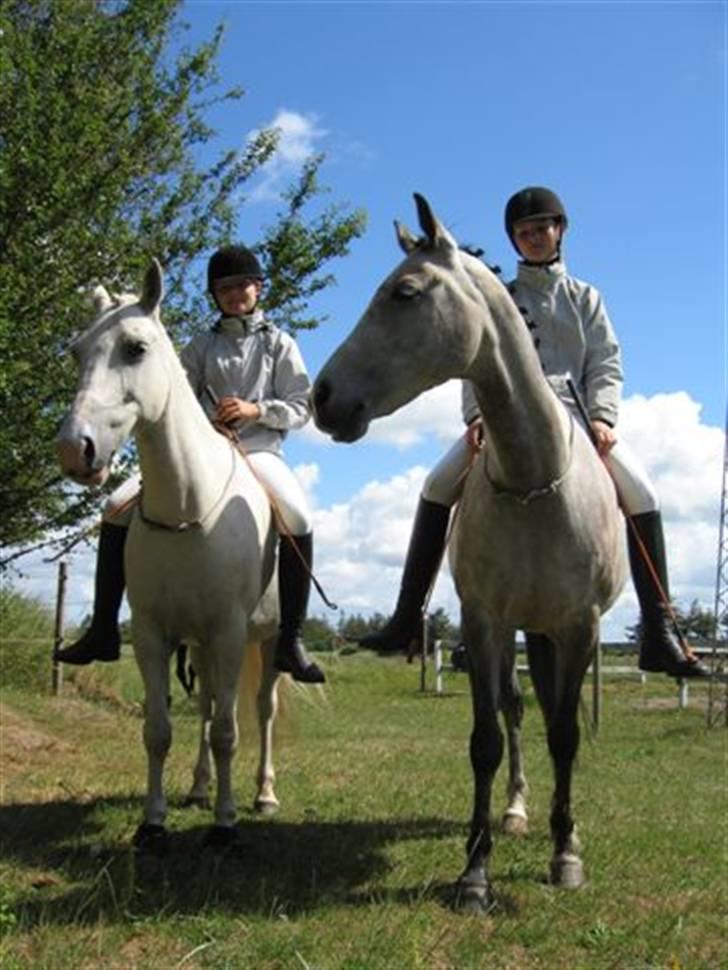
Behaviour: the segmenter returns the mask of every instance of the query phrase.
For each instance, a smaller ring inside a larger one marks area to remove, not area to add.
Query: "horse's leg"
[[[133,639],[135,656],[144,686],[144,718],[143,735],[148,765],[144,821],[137,831],[134,841],[137,848],[163,851],[166,845],[166,831],[164,825],[166,819],[167,805],[163,787],[163,774],[164,764],[171,745],[172,735],[167,698],[169,693],[169,647],[157,632],[137,622],[133,625]]]
[[[244,619],[229,624],[223,633],[215,636],[206,646],[209,651],[214,707],[210,728],[210,745],[215,763],[217,784],[214,812],[215,830],[208,841],[224,844],[233,837],[236,818],[236,809],[232,791],[232,759],[238,743],[238,731],[236,713],[238,684],[241,671],[246,630]]]
[[[509,770],[507,793],[508,804],[503,817],[503,829],[508,835],[525,835],[528,830],[528,819],[526,807],[526,799],[528,788],[523,768],[523,760],[521,740],[521,728],[523,717],[523,699],[516,668],[515,637],[508,648],[501,671],[501,705],[506,726],[506,735]]]
[[[209,682],[209,672],[202,669],[202,664],[198,663],[196,670],[199,680],[200,739],[197,759],[193,772],[193,784],[185,800],[185,805],[195,805],[205,809],[210,807],[209,791],[212,777],[211,766],[210,737],[210,729],[213,705]]]
[[[491,908],[493,900],[487,872],[487,867],[492,845],[490,810],[493,780],[502,758],[504,738],[498,720],[498,715],[504,633],[494,631],[489,620],[481,614],[463,607],[462,627],[469,661],[469,673],[474,721],[470,742],[470,756],[474,779],[474,798],[469,837],[467,843],[467,864],[459,884],[459,907],[469,912],[486,912]]]
[[[555,673],[555,655],[553,643],[543,634],[525,633],[528,660],[532,684],[544,716],[547,722],[554,705]]]
[[[259,730],[260,754],[257,775],[257,792],[254,804],[255,811],[265,815],[275,814],[279,808],[279,802],[274,792],[275,774],[273,759],[273,734],[274,724],[278,709],[278,672],[274,666],[274,661],[276,638],[274,637],[262,643],[260,650],[262,657],[262,667],[259,690],[257,697],[257,707]]]
[[[539,650],[535,637],[529,645],[529,662],[532,649],[539,654],[532,672],[546,721],[548,744],[554,770],[555,786],[551,804],[550,823],[553,846],[550,875],[553,884],[568,888],[578,888],[584,881],[583,865],[580,855],[581,848],[571,812],[571,786],[574,760],[578,751],[579,737],[578,709],[582,683],[598,639],[598,617],[594,616],[592,622],[559,635],[556,642],[547,641],[551,649]]]

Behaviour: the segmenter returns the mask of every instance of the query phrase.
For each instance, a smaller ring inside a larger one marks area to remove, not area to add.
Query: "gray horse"
[[[486,444],[467,478],[450,545],[451,568],[461,603],[474,715],[470,752],[474,778],[474,799],[465,871],[459,883],[462,908],[485,911],[493,901],[486,868],[492,844],[489,814],[493,779],[502,759],[504,743],[497,712],[504,710],[511,744],[518,748],[521,698],[515,686],[515,630],[527,631],[527,649],[533,683],[544,715],[555,776],[550,822],[553,844],[551,879],[557,886],[581,886],[584,876],[571,809],[572,768],[579,742],[578,706],[582,681],[598,645],[600,616],[616,600],[625,578],[623,528],[614,487],[586,433],[559,401],[544,377],[530,335],[506,288],[482,262],[462,251],[422,197],[415,195],[423,238],[417,241],[399,224],[396,232],[407,257],[380,286],[356,328],[325,365],[313,386],[316,424],[336,440],[352,442],[366,434],[370,420],[390,414],[424,391],[454,377],[472,381],[483,417]],[[511,758],[511,782],[526,796],[518,749]],[[512,811],[526,813],[523,800]]]

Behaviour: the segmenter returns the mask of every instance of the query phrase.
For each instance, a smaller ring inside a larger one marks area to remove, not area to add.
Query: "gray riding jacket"
[[[223,318],[209,331],[193,338],[182,351],[180,357],[194,391],[211,420],[216,409],[204,387],[208,384],[217,397],[232,396],[258,404],[262,414],[257,421],[240,421],[235,429],[239,440],[247,452],[266,451],[281,455],[283,442],[288,431],[302,427],[310,418],[309,395],[311,384],[297,343],[291,336],[266,321],[262,311],[257,311],[245,317]]]
[[[583,400],[591,420],[601,420],[614,427],[617,421],[623,378],[619,345],[600,294],[593,286],[568,275],[564,263],[560,261],[547,266],[535,266],[519,263],[516,279],[509,284],[508,288],[530,331],[545,375],[556,393],[567,406],[573,409],[574,403],[566,383],[567,376],[571,376]],[[470,381],[463,383],[463,417],[468,424],[480,415]]]

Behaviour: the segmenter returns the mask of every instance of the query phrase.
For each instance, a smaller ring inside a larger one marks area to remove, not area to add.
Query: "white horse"
[[[623,531],[614,486],[582,427],[575,422],[548,385],[526,326],[505,287],[481,261],[461,251],[422,197],[415,195],[424,238],[417,242],[403,227],[397,226],[399,242],[408,256],[379,287],[357,327],[326,364],[315,382],[313,399],[317,425],[338,440],[353,442],[366,433],[370,420],[391,413],[427,389],[452,378],[467,378],[474,384],[484,423],[485,446],[467,478],[450,546],[451,567],[461,604],[474,714],[470,750],[474,779],[474,800],[465,871],[460,882],[460,902],[465,909],[486,910],[492,902],[487,867],[492,842],[489,815],[493,779],[502,758],[503,740],[497,714],[504,709],[512,752],[509,814],[525,818],[525,784],[519,758],[520,699],[514,678],[514,631],[525,630],[532,679],[545,719],[555,778],[550,822],[553,844],[551,881],[572,888],[583,883],[583,868],[571,810],[572,766],[579,742],[578,705],[583,678],[599,641],[599,617],[616,599],[625,577]]]
[[[214,430],[193,392],[158,313],[163,294],[162,270],[156,260],[146,273],[142,296],[111,297],[102,286],[94,290],[95,319],[72,345],[80,370],[78,393],[58,435],[57,446],[63,471],[83,485],[101,484],[107,478],[110,460],[132,434],[136,440],[143,484],[125,547],[125,568],[135,656],[144,684],[144,740],[148,757],[148,782],[143,822],[134,838],[137,846],[163,849],[166,842],[163,766],[171,744],[171,726],[168,709],[169,665],[172,652],[182,639],[191,644],[193,665],[199,677],[202,735],[191,800],[204,801],[209,780],[209,750],[214,756],[217,784],[211,839],[223,843],[233,836],[236,813],[231,784],[231,760],[238,741],[236,705],[239,682],[242,696],[250,696],[252,685],[241,679],[245,653],[262,646],[262,672],[258,664],[258,716],[261,738],[256,808],[274,811],[278,804],[273,788],[272,731],[277,709],[277,674],[273,667],[278,605],[275,575],[276,535],[266,494],[233,444]]]

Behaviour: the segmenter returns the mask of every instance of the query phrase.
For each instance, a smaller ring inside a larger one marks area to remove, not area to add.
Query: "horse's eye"
[[[414,299],[421,295],[421,289],[416,283],[410,280],[402,280],[393,291],[393,297],[398,300],[404,301]]]
[[[141,359],[144,355],[147,349],[145,344],[141,341],[130,341],[125,344],[124,349],[125,355],[130,362],[135,362]]]

